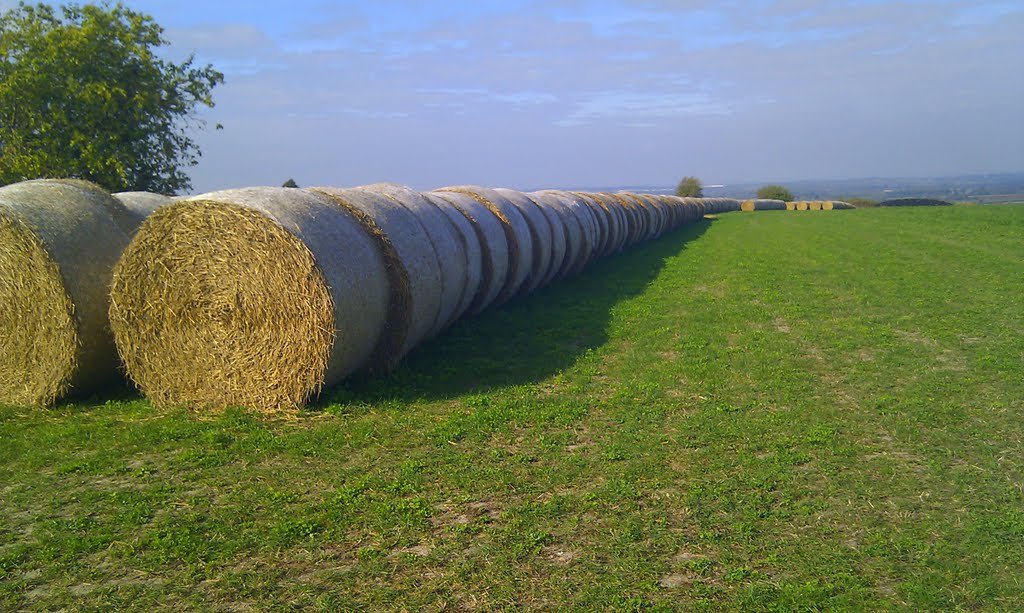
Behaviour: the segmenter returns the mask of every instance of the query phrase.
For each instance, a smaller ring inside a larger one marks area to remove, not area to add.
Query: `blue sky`
[[[943,0],[751,0],[652,0],[445,2],[380,0],[375,2],[210,2],[139,0],[125,3],[154,17],[166,30],[172,58],[192,53],[226,73],[226,83],[215,91],[216,108],[203,115],[225,128],[200,134],[204,156],[192,173],[196,192],[243,185],[279,184],[291,176],[301,185],[352,185],[389,180],[425,189],[459,182],[523,188],[674,184],[683,175],[697,175],[707,183],[886,176],[919,176],[1024,170],[1024,2]]]

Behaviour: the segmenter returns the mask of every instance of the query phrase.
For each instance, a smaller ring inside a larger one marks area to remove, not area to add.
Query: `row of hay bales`
[[[851,204],[840,201],[787,201],[771,199],[748,199],[741,202],[741,211],[786,210],[796,210],[800,211],[813,210],[834,210],[851,209],[856,208]]]
[[[38,180],[0,187],[0,404],[45,406],[70,393],[87,394],[119,378],[119,355],[125,371],[155,405],[215,410],[240,405],[267,412],[294,409],[354,372],[385,372],[418,344],[457,320],[582,271],[589,263],[712,214],[740,209],[738,200],[697,199],[627,193],[533,192],[459,185],[422,193],[390,183],[351,188],[245,188],[177,199],[137,192],[111,195],[86,181]]]

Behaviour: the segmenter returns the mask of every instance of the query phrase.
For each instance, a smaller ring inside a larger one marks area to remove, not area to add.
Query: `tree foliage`
[[[756,193],[758,199],[768,199],[781,200],[789,203],[795,199],[791,191],[785,187],[780,185],[767,185],[758,189]]]
[[[156,52],[166,41],[161,27],[149,16],[129,9],[122,5],[68,5],[55,9],[47,4],[21,5],[0,15],[0,184],[41,177],[67,177],[89,179],[112,191],[140,190],[173,193],[192,187],[184,168],[195,166],[202,152],[189,134],[191,128],[206,126],[196,113],[197,105],[213,107],[211,92],[224,76],[209,65],[198,67],[191,56],[179,64],[158,58]]]
[[[676,196],[685,197],[692,197],[699,198],[703,197],[703,186],[701,181],[698,177],[687,176],[682,179],[678,185],[676,191]]]

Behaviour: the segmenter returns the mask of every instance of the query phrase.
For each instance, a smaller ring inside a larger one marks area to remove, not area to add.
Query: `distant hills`
[[[1024,201],[1024,172],[1013,173],[967,175],[952,177],[913,178],[871,178],[827,180],[773,181],[789,188],[798,200],[865,198],[878,201],[904,197],[933,198],[951,201],[972,201],[986,203]],[[705,186],[704,193],[708,197],[753,198],[757,189],[769,182],[736,183],[719,186]],[[628,191],[660,194],[673,193],[676,186],[633,186],[624,186],[571,188],[580,191]]]

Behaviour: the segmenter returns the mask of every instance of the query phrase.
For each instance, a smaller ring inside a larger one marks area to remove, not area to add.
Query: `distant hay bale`
[[[648,200],[644,198],[641,194],[628,194],[633,200],[644,219],[643,225],[644,231],[641,240],[646,241],[653,239],[656,235],[658,230],[658,220],[656,211],[653,209]]]
[[[479,238],[473,224],[468,217],[452,205],[449,201],[429,193],[420,194],[445,214],[456,230],[457,241],[456,246],[457,250],[465,254],[466,266],[466,274],[465,285],[460,298],[452,315],[453,321],[465,314],[470,308],[481,286],[483,272],[484,258]]]
[[[552,225],[544,211],[536,202],[520,191],[508,189],[496,189],[495,192],[506,199],[518,209],[529,226],[534,249],[529,279],[522,289],[523,293],[529,293],[541,286],[545,281],[552,265],[554,245],[555,241]],[[557,230],[564,254],[563,229],[559,225]]]
[[[786,210],[786,204],[784,201],[775,199],[756,199],[752,201],[753,205],[753,210],[757,211],[772,210]]]
[[[608,214],[611,232],[611,239],[606,254],[612,254],[621,251],[628,235],[627,220],[625,209],[619,201],[615,198],[613,194],[605,193],[596,193],[592,195],[599,200],[599,202]]]
[[[515,206],[502,196],[493,190],[477,186],[449,186],[434,191],[441,192],[453,192],[465,194],[476,200],[498,218],[502,225],[508,249],[508,275],[504,286],[494,302],[500,304],[505,302],[517,294],[528,280],[532,269],[533,257],[533,248],[529,225]]]
[[[632,224],[633,231],[630,238],[630,247],[645,240],[648,237],[650,229],[650,217],[644,203],[635,194],[628,192],[619,192],[615,194],[632,216]]]
[[[808,210],[813,211],[818,211],[822,210],[822,205],[821,201],[809,201],[808,204]]]
[[[430,201],[441,208],[451,207],[464,215],[474,228],[481,250],[481,281],[466,313],[471,314],[478,313],[494,303],[505,286],[509,275],[509,260],[510,250],[504,225],[493,212],[474,198],[466,194],[452,191],[435,191],[423,194]]]
[[[667,213],[660,200],[656,195],[648,194],[641,194],[641,196],[647,203],[654,216],[655,226],[655,230],[652,238],[657,238],[661,236],[665,233],[668,224]]]
[[[583,232],[583,246],[576,263],[569,274],[579,274],[596,256],[596,252],[600,238],[600,227],[593,211],[581,197],[569,191],[553,190],[547,190],[559,197],[561,202],[579,222]]]
[[[566,202],[564,197],[555,192],[538,191],[526,194],[533,199],[543,208],[554,213],[560,221],[564,230],[565,252],[563,260],[554,273],[549,276],[548,282],[566,277],[581,268],[580,262],[585,256],[587,241],[582,224]]]
[[[795,207],[797,211],[807,211],[808,209],[808,202],[806,201],[798,201],[795,203]]]
[[[133,219],[134,226],[132,234],[136,231],[143,221],[158,208],[174,201],[171,197],[165,195],[143,191],[133,191],[129,192],[120,192],[112,194],[114,198],[120,201],[128,211]]]
[[[625,235],[621,249],[628,249],[639,241],[642,229],[642,220],[643,216],[635,202],[630,198],[626,197],[623,193],[614,193],[608,195],[617,203],[625,218]]]
[[[840,201],[832,201],[833,210],[846,210],[853,209],[857,208],[857,207],[848,202]]]
[[[834,209],[834,205],[833,201],[822,201],[821,206],[821,210],[832,210]]]
[[[796,203],[793,201],[787,201],[786,200],[785,205],[787,211],[792,211],[796,210]]]
[[[356,188],[387,197],[392,201],[410,211],[425,231],[432,246],[438,262],[440,274],[440,305],[429,336],[435,335],[461,315],[456,312],[464,295],[467,279],[467,268],[468,264],[466,252],[459,250],[458,231],[446,214],[416,191],[401,185],[385,183],[380,183]]]
[[[573,192],[580,202],[588,209],[591,214],[592,219],[596,224],[596,231],[592,259],[596,259],[602,257],[606,254],[611,237],[612,227],[607,213],[593,194],[585,192]]]
[[[755,211],[755,201],[751,199],[741,201],[741,211]]]
[[[383,195],[360,189],[346,189],[330,187],[311,187],[306,190],[323,196],[341,207],[360,222],[383,257],[390,290],[385,326],[367,363],[367,368],[374,371],[385,371],[391,368],[418,343],[432,334],[441,306],[441,273],[439,261],[430,239],[418,218],[409,210]]]
[[[110,322],[128,373],[156,406],[188,406],[198,410],[217,411],[232,406],[243,406],[266,413],[294,410],[320,391],[367,364],[386,325],[390,290],[383,255],[356,218],[325,196],[293,188],[246,188],[199,195],[162,207],[145,221],[116,266],[111,293]]]
[[[87,394],[120,379],[117,354],[107,321],[108,290],[113,268],[130,238],[118,223],[131,218],[126,209],[106,192],[89,182],[69,180],[32,180],[0,187],[0,404],[45,407],[70,394]]]

